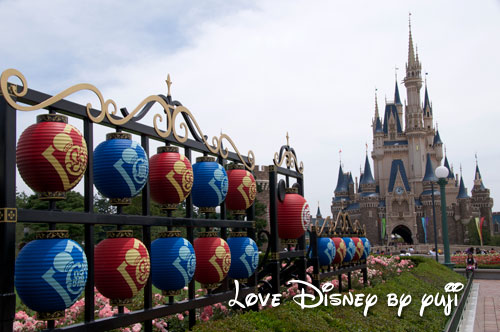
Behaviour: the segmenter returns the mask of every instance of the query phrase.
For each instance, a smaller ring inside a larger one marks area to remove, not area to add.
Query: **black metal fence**
[[[16,223],[48,223],[53,230],[56,224],[84,224],[84,248],[88,262],[88,277],[84,295],[86,299],[94,299],[94,269],[95,225],[115,225],[119,228],[128,225],[142,226],[142,240],[147,249],[151,250],[151,228],[159,226],[186,228],[187,239],[193,244],[197,228],[210,228],[219,232],[221,238],[226,239],[230,228],[246,230],[249,237],[255,239],[255,205],[246,210],[246,220],[228,220],[224,202],[217,219],[195,218],[191,196],[185,200],[185,217],[151,216],[149,184],[142,191],[142,215],[124,215],[119,207],[116,214],[104,214],[94,213],[94,187],[92,169],[95,125],[101,125],[140,136],[142,148],[148,153],[151,140],[180,147],[187,158],[192,160],[192,153],[215,156],[220,164],[225,165],[228,161],[243,164],[252,172],[255,163],[253,154],[250,150],[247,156],[242,156],[231,139],[223,134],[209,142],[192,115],[181,103],[172,99],[169,92],[167,96],[159,95],[147,97],[131,114],[125,109],[120,109],[122,117],[116,116],[107,110],[115,102],[103,99],[101,92],[91,85],[78,85],[53,96],[27,88],[27,83],[22,74],[14,70],[5,70],[1,77],[0,117],[0,331],[11,331],[15,314],[16,298],[14,287],[14,272],[16,253]],[[83,135],[89,147],[88,164],[84,177],[84,212],[58,211],[54,209],[55,204],[50,204],[48,210],[18,209],[16,205],[16,128],[19,110],[30,110],[45,109],[52,113],[59,113],[83,121]],[[317,256],[317,231],[313,225],[309,233],[309,249],[305,235],[299,238],[296,245],[285,244],[283,249],[278,235],[277,202],[284,189],[294,180],[300,194],[304,194],[303,166],[298,164],[295,152],[287,143],[274,158],[274,165],[269,166],[270,198],[269,207],[269,231],[262,231],[268,238],[268,249],[256,272],[239,290],[240,298],[257,291],[279,293],[282,286],[292,278],[306,280],[306,268],[313,265],[312,280],[318,286],[320,279],[338,275],[340,282],[342,273],[347,273],[350,287],[350,272],[362,268],[366,284],[366,264],[361,262],[345,266],[331,267],[321,270]],[[196,308],[227,301],[235,297],[234,286],[227,277],[218,289],[211,291],[205,296],[195,298],[195,280],[190,281],[188,288],[188,299],[153,307],[153,297],[151,277],[144,286],[144,309],[100,319],[94,319],[94,301],[85,301],[84,322],[65,327],[54,328],[54,321],[48,321],[48,328],[57,331],[102,331],[142,323],[144,331],[152,331],[152,319],[189,311],[189,327],[196,325]],[[95,93],[101,104],[99,109],[94,109],[63,99],[79,90],[88,90]],[[155,115],[153,128],[139,122],[151,109],[156,102],[163,107],[163,114]],[[181,129],[186,129],[182,136],[177,133],[175,124],[177,115],[182,115]],[[6,81],[15,75],[23,82],[20,87]],[[336,233],[333,223],[324,233],[332,236]],[[234,152],[226,150],[222,141],[233,148]],[[162,119],[166,120],[162,130],[159,125]],[[271,282],[265,280],[267,276],[271,276]],[[308,249],[313,251],[308,259]],[[280,166],[286,160],[286,167]]]

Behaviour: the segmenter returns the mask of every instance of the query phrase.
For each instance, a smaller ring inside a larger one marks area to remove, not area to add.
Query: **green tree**
[[[48,230],[48,223],[18,223],[16,233],[18,236],[18,243],[22,246],[23,244],[35,239],[36,233],[38,231]],[[73,191],[69,191],[66,195],[66,199],[64,200],[57,201],[56,206],[56,210],[66,211],[83,212],[84,208],[84,198],[80,193]],[[16,203],[18,208],[40,210],[45,210],[49,208],[49,204],[48,201],[40,200],[36,194],[28,196],[25,192],[18,192],[16,196]],[[56,228],[68,230],[70,238],[78,242],[82,243],[84,238],[84,226],[77,224],[58,224]]]

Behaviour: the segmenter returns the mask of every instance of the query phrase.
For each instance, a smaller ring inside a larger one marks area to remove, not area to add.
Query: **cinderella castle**
[[[433,110],[426,84],[424,91],[423,104],[421,99],[422,80],[421,71],[422,65],[414,48],[410,25],[409,35],[408,58],[406,65],[406,75],[403,81],[407,98],[402,105],[397,78],[395,86],[394,100],[386,103],[384,113],[380,114],[376,95],[375,99],[375,112],[372,124],[373,136],[373,149],[371,155],[373,162],[373,173],[367,153],[363,172],[353,180],[353,174],[339,167],[338,177],[331,208],[334,217],[342,208],[348,212],[353,220],[358,220],[366,226],[368,238],[375,245],[387,244],[391,239],[392,234],[400,236],[408,244],[434,243],[432,188],[434,188],[435,216],[438,240],[442,244],[441,209],[446,208],[450,244],[468,244],[468,224],[478,217],[484,217],[483,232],[493,233],[492,210],[493,200],[490,196],[490,191],[485,187],[477,162],[474,177],[474,186],[469,197],[461,175],[454,175],[447,158],[443,153],[443,142],[433,121]],[[447,207],[441,207],[440,190],[433,170],[442,163],[443,159],[449,173],[445,189]]]

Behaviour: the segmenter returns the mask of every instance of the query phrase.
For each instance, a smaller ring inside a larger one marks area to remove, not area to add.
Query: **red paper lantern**
[[[204,288],[216,288],[219,284],[227,275],[231,265],[231,254],[228,244],[223,239],[218,237],[216,232],[203,232],[194,242],[194,248],[196,256],[196,268],[194,277],[196,281],[200,282]]]
[[[65,199],[65,193],[76,186],[83,176],[87,166],[88,153],[86,141],[78,130],[69,124],[66,116],[57,114],[45,114],[37,116],[37,123],[30,126],[23,132],[18,142],[16,153],[17,164],[21,176],[28,186],[40,195],[40,199]]]
[[[141,241],[132,237],[132,231],[114,231],[108,233],[108,238],[100,242],[95,248],[94,261],[95,259],[95,286],[103,295],[111,299],[112,304],[117,305],[125,305],[130,303],[132,298],[143,288],[150,274],[150,260],[148,250]]]
[[[335,265],[337,264],[341,264],[343,261],[346,255],[347,249],[345,243],[343,239],[339,237],[335,237],[331,238],[334,242],[336,250],[336,253],[333,262],[331,263]]]
[[[229,184],[228,187],[228,192],[226,198],[226,208],[233,211],[234,214],[245,214],[245,210],[249,208],[253,203],[255,199],[257,190],[256,189],[256,184],[255,179],[251,173],[245,169],[243,165],[229,165],[227,170]]]
[[[278,200],[278,207],[277,211],[278,223],[278,234],[281,239],[296,239],[302,236],[305,232],[310,222],[311,217],[308,203],[302,196],[298,194],[296,188],[288,188],[283,202]]]
[[[178,204],[185,200],[190,193],[193,185],[193,173],[191,164],[188,158],[178,152],[178,147],[166,146],[157,148],[157,154],[150,158],[149,167],[149,179],[151,199],[160,204],[164,205],[166,209],[176,209]]]
[[[357,237],[352,237],[351,239],[353,240],[355,247],[355,254],[352,261],[359,261],[363,255],[364,249],[363,243],[361,239]]]

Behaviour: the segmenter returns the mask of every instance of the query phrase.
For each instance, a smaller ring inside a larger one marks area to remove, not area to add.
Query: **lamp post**
[[[434,181],[431,181],[432,200],[433,224],[434,230],[435,250],[435,258],[437,263],[438,261],[438,252],[437,246],[438,248],[437,230],[435,214],[435,205],[434,186]]]
[[[438,179],[438,183],[440,186],[441,203],[442,219],[442,234],[444,250],[445,260],[444,265],[451,269],[453,268],[454,264],[450,262],[449,242],[448,233],[447,216],[446,205],[445,186],[447,183],[446,179],[449,173],[448,169],[444,166],[440,166],[435,169],[435,174]]]

